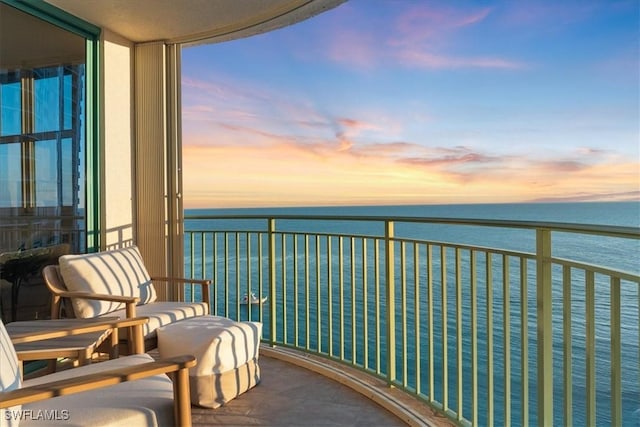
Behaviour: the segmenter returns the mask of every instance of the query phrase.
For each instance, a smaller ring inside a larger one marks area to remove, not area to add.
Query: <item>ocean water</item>
[[[265,230],[265,220],[189,220],[189,215],[325,215],[335,216],[464,218],[555,222],[640,227],[640,202],[610,202],[606,203],[574,203],[337,207],[186,210],[185,230]],[[526,230],[485,227],[403,223],[398,222],[395,232],[397,237],[475,245],[535,253],[535,233]],[[553,232],[553,256],[601,265],[635,274],[640,273],[640,241],[579,234]],[[622,377],[623,425],[640,425],[639,306],[639,291],[635,285],[622,287]],[[608,346],[610,342],[608,284],[598,284],[595,307],[597,320],[603,319],[596,327],[596,354],[608,356],[596,361],[597,385],[596,389],[598,425],[609,425],[609,381]],[[583,316],[586,305],[584,292],[572,289],[572,337],[573,425],[585,424],[585,324]],[[292,220],[279,220],[277,229],[284,232],[311,232],[368,236],[381,235],[384,231],[380,222],[343,220],[306,222]],[[516,302],[522,295],[519,287],[512,290],[510,316],[512,346],[510,360],[512,374],[510,418],[514,425],[520,425],[522,403],[520,397],[521,359],[520,348],[523,338],[519,334],[521,320]],[[503,407],[504,363],[502,356],[503,337],[499,327],[493,329],[494,425],[503,425],[506,414]],[[448,370],[447,382],[452,390],[458,380],[454,369],[442,363],[442,337],[434,336],[434,390],[428,390],[437,400],[442,401],[443,370]],[[554,376],[562,378],[562,314],[561,289],[554,286],[554,356]],[[478,292],[478,358],[480,371],[486,367],[488,355],[485,349],[488,337],[484,327],[488,314],[486,296]],[[463,303],[461,352],[464,366],[470,366],[469,291],[467,286],[462,292]],[[529,315],[527,319],[529,354],[535,359],[536,346],[535,287],[531,285],[528,289]],[[196,250],[193,260],[186,256],[186,271],[197,277],[205,270],[211,273],[214,261],[207,263]],[[531,360],[529,368],[529,421],[534,425],[536,403],[535,360]],[[434,330],[454,321],[453,314],[440,312],[443,296],[434,293]],[[486,393],[490,383],[481,375],[478,384],[480,407],[478,425],[486,425],[485,413],[487,409]],[[345,339],[359,341],[354,350],[361,356],[364,344],[360,342],[360,337],[348,335],[350,327],[362,330],[363,316],[359,314],[353,318],[355,325],[345,318]],[[554,388],[554,413],[557,424],[565,424],[562,412],[563,393],[561,380]],[[305,295],[297,289],[279,289],[277,313],[284,313],[284,306],[293,305],[293,294]],[[334,334],[331,339],[324,329],[320,335],[312,330],[308,338],[326,348],[330,338],[337,348],[340,344]],[[494,325],[501,325],[503,300],[500,291],[495,292],[493,313]],[[409,385],[429,383],[425,361],[420,359],[422,378],[412,378],[412,370],[408,369]],[[455,334],[449,333],[447,341],[449,359],[458,349]],[[239,290],[232,286],[217,299],[237,300]],[[410,356],[415,351],[416,341],[409,336],[405,350]],[[464,397],[461,405],[464,416],[468,417],[471,410],[469,399]],[[458,408],[457,395],[447,395],[449,407]],[[452,288],[447,295],[449,307],[455,307],[455,292]],[[284,327],[293,336],[291,315],[278,334],[283,334]],[[426,311],[421,308],[407,315],[426,318]],[[465,371],[462,378],[463,388],[468,390],[470,378]],[[410,307],[417,296],[401,295]],[[359,269],[352,274],[356,281],[361,281],[363,273]],[[462,266],[463,281],[468,280],[469,270]],[[369,306],[369,322],[377,313]],[[385,367],[386,355],[381,354],[381,365]],[[349,357],[352,350],[348,345],[344,356]],[[232,280],[239,272],[231,271],[229,276]],[[369,333],[364,341],[377,339]],[[238,265],[243,268],[247,259],[241,259]],[[422,345],[426,342],[427,333],[423,331]],[[348,313],[351,308],[348,301],[344,308]],[[293,274],[287,266],[287,279]],[[420,276],[420,283],[426,283],[426,277]],[[409,367],[417,362],[409,358]],[[337,250],[333,250],[332,257],[337,258]],[[356,300],[363,298],[357,290]],[[250,257],[257,260],[257,254],[251,253]],[[318,293],[323,300],[328,294]],[[345,253],[351,249],[347,241]],[[399,379],[405,374],[399,369]],[[496,271],[497,283],[501,273]],[[315,312],[309,314],[314,322]],[[554,276],[562,273],[554,270]],[[298,257],[292,253],[288,258]]]

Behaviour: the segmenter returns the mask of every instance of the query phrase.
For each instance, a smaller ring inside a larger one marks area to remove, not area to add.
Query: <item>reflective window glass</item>
[[[59,120],[61,112],[60,94],[61,78],[55,70],[43,69],[45,70],[37,70],[38,77],[34,78],[34,105],[35,109],[34,124],[34,128],[35,132],[40,132],[55,131],[60,129],[60,124]]]
[[[11,144],[0,144],[0,208],[9,208],[18,206],[22,199],[21,185],[21,181],[14,178],[21,176],[21,146],[16,142]]]
[[[4,84],[1,80],[0,83],[0,106],[2,107],[0,110],[0,136],[13,135],[21,134],[22,121],[21,120],[21,88],[20,81],[10,81],[11,76],[6,76]]]

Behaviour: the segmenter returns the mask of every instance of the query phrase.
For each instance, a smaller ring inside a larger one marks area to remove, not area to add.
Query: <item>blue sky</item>
[[[265,34],[229,42],[185,48],[183,52],[183,152],[185,167],[185,202],[188,207],[215,207],[515,202],[546,200],[640,200],[639,95],[639,7],[637,1],[465,1],[351,0],[334,9],[303,22]]]

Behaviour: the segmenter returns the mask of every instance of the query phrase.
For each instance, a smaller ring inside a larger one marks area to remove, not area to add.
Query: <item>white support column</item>
[[[102,142],[99,155],[102,163],[100,173],[101,179],[100,200],[102,224],[100,228],[103,234],[100,238],[102,245],[101,249],[116,249],[131,245],[134,241],[134,213],[136,208],[134,204],[135,173],[134,140],[135,135],[133,99],[134,83],[134,44],[118,35],[106,30],[101,33],[102,42],[100,51],[102,56],[100,61],[103,78],[100,96],[102,100],[101,116],[99,121]]]
[[[134,98],[135,122],[136,240],[151,275],[168,276],[181,276],[183,272],[182,213],[181,191],[180,98],[180,63],[179,46],[156,43],[135,45],[135,85]],[[163,289],[158,289],[159,299],[173,299],[180,295],[167,295]]]

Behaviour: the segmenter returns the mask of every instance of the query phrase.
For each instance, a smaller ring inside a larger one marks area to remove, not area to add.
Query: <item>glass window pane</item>
[[[21,155],[20,144],[15,143],[11,144],[0,144],[0,208],[13,208],[20,207],[22,202]]]
[[[0,136],[17,135],[21,133],[22,122],[21,121],[21,100],[20,81],[10,83],[0,83]]]
[[[73,110],[72,112],[73,98],[73,80],[71,74],[65,74],[63,79],[64,101],[63,107],[64,111],[64,118],[63,129],[67,130],[72,128],[72,118]]]
[[[74,173],[72,168],[62,168],[62,206],[73,206],[73,194],[74,182],[73,177]],[[69,165],[73,164],[73,157],[74,155],[72,147],[72,138],[67,138],[62,140],[61,159],[63,165]]]
[[[34,122],[34,132],[43,132],[59,130],[60,126],[59,120],[60,116],[60,79],[55,70],[44,69],[37,73],[44,76],[35,80],[34,85],[34,109],[35,113]]]
[[[55,140],[50,140],[46,141],[37,141],[35,148],[36,207],[49,207],[58,205],[58,160],[57,145]]]

